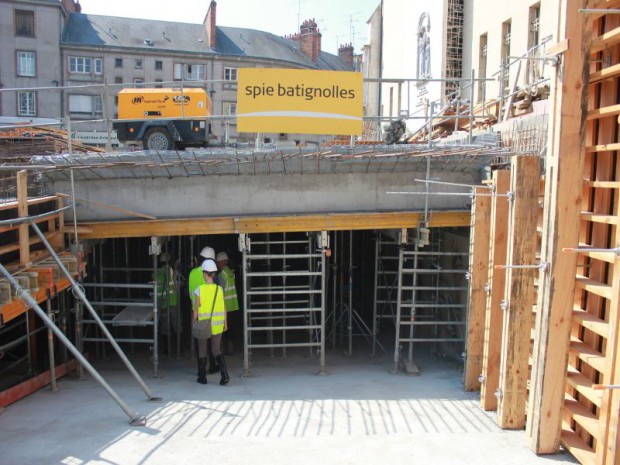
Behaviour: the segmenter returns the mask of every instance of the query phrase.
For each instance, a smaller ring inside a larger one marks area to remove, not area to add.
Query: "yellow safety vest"
[[[239,310],[238,300],[235,283],[235,276],[233,271],[226,265],[219,273],[219,281],[222,286],[224,291],[224,296],[227,313],[228,312]]]
[[[200,304],[198,311],[198,320],[211,319],[212,334],[215,335],[222,333],[224,330],[224,324],[226,316],[223,291],[221,287],[215,284],[204,284],[199,286]],[[214,295],[217,289],[217,296]]]

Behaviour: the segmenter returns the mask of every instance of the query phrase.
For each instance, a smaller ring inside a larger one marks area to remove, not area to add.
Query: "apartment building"
[[[534,94],[544,85],[549,74],[550,64],[542,60],[546,46],[558,40],[553,37],[559,0],[543,0],[539,1],[523,0],[508,2],[497,2],[490,0],[465,0],[463,71],[474,69],[478,77],[491,79],[484,84],[480,83],[475,89],[474,102],[477,103],[503,95],[507,96],[518,87],[529,87]],[[493,11],[492,15],[483,12]]]
[[[31,121],[43,121],[60,117],[58,109],[61,101],[61,91],[55,89],[63,83],[63,73],[60,46],[60,37],[68,16],[72,12],[79,12],[79,5],[70,0],[24,0],[15,1],[0,0],[0,118],[6,122],[16,118]],[[15,91],[8,89],[21,89]]]
[[[403,80],[399,82],[386,82],[369,86],[368,93],[368,114],[380,114],[386,119],[404,119],[411,130],[424,124],[423,118],[432,111],[436,111],[458,95],[459,81],[462,75],[463,25],[463,0],[444,0],[436,2],[411,2],[404,0],[383,0],[368,22],[371,40],[370,46],[366,50],[366,61],[369,65],[369,76],[389,80]]]
[[[305,20],[297,33],[284,37],[251,29],[218,26],[216,19],[216,2],[212,0],[202,24],[189,24],[85,14],[78,8],[66,9],[57,1],[49,0],[44,2],[4,1],[0,3],[7,11],[2,17],[17,15],[22,3],[34,4],[40,11],[39,15],[56,13],[55,17],[40,18],[34,26],[48,36],[46,53],[39,52],[37,62],[41,71],[35,78],[8,76],[17,73],[2,69],[3,84],[22,88],[48,87],[54,83],[61,88],[36,91],[37,102],[31,102],[23,112],[18,112],[17,104],[7,97],[2,112],[3,116],[45,116],[51,118],[71,117],[72,129],[85,135],[106,131],[106,121],[117,117],[116,94],[121,88],[147,86],[153,87],[176,86],[204,87],[211,96],[215,118],[211,128],[215,141],[236,140],[240,137],[236,130],[236,82],[238,69],[244,67],[259,67],[335,70],[353,70],[353,55],[351,46],[341,46],[339,56],[321,51],[321,33],[315,20]],[[26,39],[15,37],[15,47],[0,46],[3,54],[31,51],[33,46],[21,45]],[[267,135],[269,139],[312,141],[310,136],[277,134]],[[54,20],[57,29],[43,27]],[[23,90],[23,95],[36,95],[34,90]],[[241,135],[249,138],[255,135]]]

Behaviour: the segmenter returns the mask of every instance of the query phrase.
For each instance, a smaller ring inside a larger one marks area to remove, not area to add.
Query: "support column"
[[[531,448],[537,453],[555,453],[559,448],[566,375],[566,365],[568,354],[576,271],[576,255],[562,252],[565,247],[575,247],[578,243],[584,157],[584,145],[589,66],[587,60],[590,48],[590,33],[588,27],[589,15],[579,13],[578,9],[586,7],[591,3],[585,0],[562,0],[560,4],[558,29],[554,36],[559,41],[567,40],[567,47],[560,64],[552,69],[549,119],[551,123],[549,130],[546,166],[541,260],[550,264],[549,272],[544,274],[539,284],[532,370],[528,405],[526,430]]]
[[[497,413],[499,426],[504,429],[522,429],[525,425],[529,357],[531,343],[532,307],[535,302],[535,294],[534,281],[537,274],[536,263],[539,180],[540,180],[540,158],[536,156],[516,156],[511,161],[511,191],[513,195],[510,205],[510,224],[508,236],[508,243],[504,309],[499,386],[501,394]]]
[[[484,410],[497,410],[497,403],[496,391],[499,385],[499,376],[502,324],[502,311],[500,305],[503,298],[505,282],[505,269],[494,269],[495,265],[506,265],[508,208],[508,200],[503,194],[508,193],[510,182],[510,172],[506,170],[493,172],[494,193],[500,195],[492,198],[491,209],[489,267],[487,285],[488,290],[486,306],[482,377],[481,392],[481,405]]]
[[[469,289],[467,326],[466,357],[464,383],[465,391],[472,391],[479,390],[481,385],[479,379],[482,372],[486,309],[486,298],[485,285],[488,279],[491,202],[490,192],[488,188],[479,187],[474,189],[474,197],[472,205],[472,210],[470,240]]]
[[[27,178],[27,170],[17,171],[17,205],[18,217],[22,218],[28,216],[28,201]],[[30,251],[29,228],[28,223],[23,223],[18,226],[19,243],[20,265],[27,265],[30,261]]]

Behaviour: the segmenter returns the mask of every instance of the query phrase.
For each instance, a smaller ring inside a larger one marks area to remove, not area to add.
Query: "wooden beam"
[[[549,263],[551,267],[539,282],[534,346],[526,429],[531,447],[537,454],[558,452],[561,438],[562,418],[569,339],[572,322],[573,290],[575,285],[576,263],[575,254],[564,253],[563,248],[575,247],[579,240],[580,212],[583,176],[589,67],[587,62],[590,52],[591,33],[589,16],[579,13],[578,8],[586,8],[590,3],[586,0],[561,0],[558,10],[558,24],[556,36],[559,41],[570,37],[569,48],[565,53],[561,64],[552,71],[549,115],[551,123],[549,129],[545,181],[545,195],[541,255],[541,261]]]
[[[467,322],[467,334],[464,385],[466,391],[479,390],[481,385],[479,378],[482,373],[486,310],[486,297],[485,285],[488,279],[490,230],[491,218],[491,197],[485,196],[477,196],[476,194],[489,194],[489,189],[481,187],[474,189],[474,199],[472,205],[470,240],[470,256],[469,271],[470,275],[469,298]]]
[[[488,283],[490,287],[486,303],[485,328],[485,335],[483,353],[483,359],[481,393],[481,405],[484,410],[496,410],[498,401],[496,394],[499,384],[499,374],[502,328],[502,319],[501,300],[503,299],[505,282],[505,269],[494,269],[495,265],[506,265],[507,242],[508,204],[507,197],[492,197],[490,232]],[[508,192],[510,185],[510,172],[506,170],[493,172],[494,185],[496,194],[504,194]]]
[[[20,219],[28,216],[28,202],[27,179],[27,170],[22,170],[17,172],[17,212]],[[20,264],[24,265],[30,262],[29,225],[25,223],[19,225],[18,229]]]
[[[497,416],[499,426],[504,429],[523,429],[525,422],[532,313],[535,297],[534,281],[538,274],[538,270],[534,268],[507,268],[504,296],[508,307],[503,312],[500,372],[499,387],[502,395],[498,404]],[[516,156],[511,159],[511,189],[514,198],[510,204],[507,263],[516,266],[535,266],[537,249],[536,236],[536,229],[538,218],[538,200],[540,176],[540,158],[536,156]]]
[[[382,213],[333,213],[327,214],[248,217],[224,217],[158,220],[101,222],[95,223],[87,222],[79,223],[78,226],[83,232],[79,234],[81,239],[96,239],[130,237],[171,236],[225,234],[278,232],[297,232],[331,230],[365,230],[415,228],[424,216],[424,212],[384,212]],[[429,227],[470,227],[470,211],[433,211],[430,217]],[[72,233],[72,225],[65,223],[65,232]]]

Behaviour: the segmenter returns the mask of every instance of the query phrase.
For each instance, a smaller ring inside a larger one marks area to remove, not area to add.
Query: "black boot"
[[[212,345],[212,339],[208,340],[209,363],[209,368],[208,373],[211,374],[217,373],[220,369],[213,354]]]
[[[228,384],[229,380],[229,376],[226,363],[223,355],[218,355],[217,360],[218,364],[219,364],[221,376],[220,385],[224,385]]]
[[[197,382],[201,384],[207,384],[206,371],[206,358],[198,358],[198,373]]]

